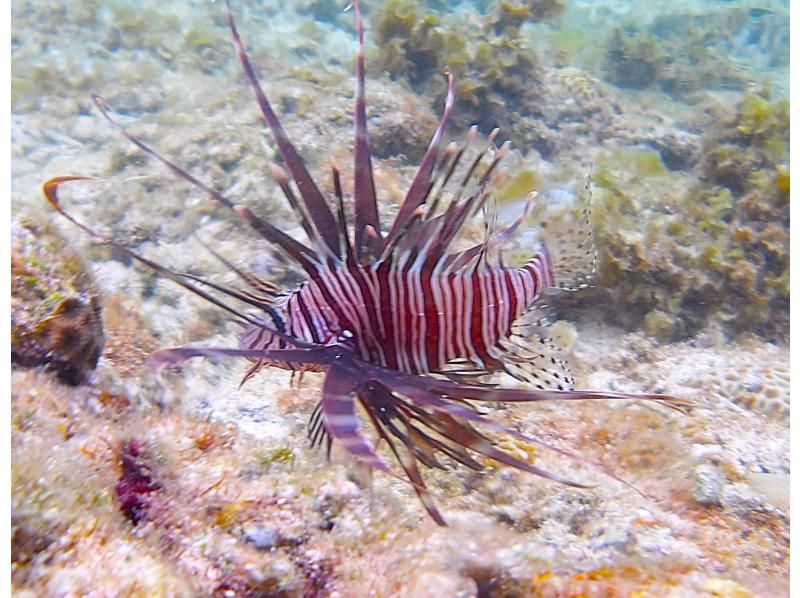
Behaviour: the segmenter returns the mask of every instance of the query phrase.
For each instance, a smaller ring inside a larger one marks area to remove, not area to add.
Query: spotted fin
[[[553,329],[553,321],[549,305],[539,302],[528,312],[514,323],[510,335],[496,346],[497,358],[502,364],[503,370],[513,377],[529,384],[540,390],[574,390],[574,379],[562,350],[555,341],[557,336]]]
[[[574,291],[589,286],[596,272],[597,254],[591,222],[591,178],[587,177],[586,182],[576,194],[563,190],[553,190],[541,193],[538,197],[531,212],[531,221],[535,223],[537,240],[544,247],[544,253],[548,256],[553,273],[552,287],[568,291]]]

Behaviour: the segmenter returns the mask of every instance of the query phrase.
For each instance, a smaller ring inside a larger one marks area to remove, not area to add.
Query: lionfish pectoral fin
[[[465,400],[489,401],[502,403],[531,402],[550,400],[641,400],[659,403],[676,410],[683,411],[682,406],[688,402],[664,395],[570,390],[530,390],[491,388],[484,386],[461,384],[452,381],[385,371],[383,384],[410,399],[415,405],[432,409],[440,415],[426,419],[425,423],[455,443],[503,463],[545,478],[576,487],[592,487],[587,484],[567,479],[518,460],[494,446],[489,439],[478,433],[470,424],[481,426],[515,438],[525,443],[548,450],[583,466],[595,469],[641,494],[634,486],[612,472],[603,464],[587,460],[572,452],[528,436],[484,416],[467,407]],[[451,422],[445,430],[439,428],[442,421]]]
[[[547,471],[521,460],[494,446],[490,440],[475,430],[470,425],[460,421],[456,418],[450,417],[446,435],[453,440],[484,456],[511,467],[553,481],[578,488],[590,488],[597,485],[578,482]],[[539,444],[531,439],[523,438],[531,444]],[[577,459],[577,461],[583,464],[583,460]]]
[[[541,303],[537,303],[514,324],[508,337],[499,341],[497,347],[490,350],[490,354],[502,363],[503,370],[512,377],[527,383],[540,390],[550,389],[559,390],[573,390],[574,379],[563,351],[556,345],[549,315],[549,307]]]
[[[243,357],[258,361],[258,360],[316,365],[329,365],[335,358],[336,354],[328,347],[322,347],[301,341],[269,327],[263,326],[268,332],[302,348],[272,350],[196,347],[188,346],[157,350],[149,356],[148,363],[152,371],[159,381],[163,383],[162,373],[168,367],[178,367],[188,360],[195,357],[203,357],[213,360],[218,360]]]
[[[219,307],[243,321],[265,328],[270,329],[259,321],[241,311],[236,309],[191,283],[192,277],[176,272],[120,243],[101,234],[79,221],[65,211],[58,196],[59,188],[61,184],[77,181],[89,181],[98,180],[90,177],[72,176],[64,176],[51,179],[44,183],[43,192],[50,205],[59,213],[81,229],[88,233],[95,242],[110,246],[122,253],[150,268],[163,277],[173,281],[198,296]],[[218,285],[216,289],[236,298],[236,293]],[[266,311],[274,316],[274,309],[264,307]],[[210,284],[203,281],[198,281],[202,284]],[[284,335],[281,330],[278,335]]]
[[[356,391],[363,381],[339,364],[334,362],[329,368],[323,381],[321,408],[325,430],[331,439],[340,443],[346,451],[359,461],[369,466],[380,470],[390,475],[394,475],[390,468],[369,443],[360,433],[361,423],[355,409]]]
[[[405,434],[392,423],[389,414],[400,416],[397,412],[390,408],[381,412],[376,407],[374,398],[380,394],[380,405],[390,405],[393,398],[387,389],[379,384],[374,384],[368,391],[359,393],[359,398],[380,438],[386,442],[413,486],[416,493],[426,510],[438,525],[447,526],[446,522],[437,507],[417,466],[417,457],[420,456],[424,463],[429,466],[437,466],[441,467],[432,455],[424,452],[424,445],[417,444],[409,434]],[[392,437],[399,439],[404,444],[404,449],[399,448]]]
[[[446,417],[451,424],[445,432],[439,431],[456,443],[475,452],[516,468],[548,479],[576,487],[591,487],[586,484],[570,480],[525,463],[498,449],[484,436],[478,433],[467,422],[473,423],[515,438],[528,444],[546,449],[566,457],[582,465],[595,465],[568,451],[530,437],[477,413],[463,404],[454,401],[460,400],[457,391],[451,392],[451,396],[438,396],[412,380],[413,376],[407,376],[400,383],[396,379],[393,388],[419,405],[428,406]],[[456,389],[462,385],[447,381],[448,388]]]

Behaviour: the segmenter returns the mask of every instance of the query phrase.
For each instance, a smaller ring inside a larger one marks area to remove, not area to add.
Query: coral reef
[[[45,365],[63,381],[73,385],[81,383],[96,366],[103,348],[104,338],[99,297],[81,259],[67,248],[66,242],[58,236],[52,228],[44,224],[36,224],[28,218],[20,218],[12,224],[11,287],[11,350],[12,364],[22,367],[35,367]]]

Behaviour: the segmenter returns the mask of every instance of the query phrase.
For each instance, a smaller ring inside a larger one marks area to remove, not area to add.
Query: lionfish
[[[357,28],[354,116],[353,226],[349,227],[339,169],[332,164],[333,210],[291,142],[261,86],[239,34],[230,3],[226,0],[227,18],[236,54],[285,165],[269,167],[308,238],[305,244],[215,190],[125,130],[112,116],[110,103],[96,94],[91,97],[104,118],[139,149],[240,217],[308,277],[299,287],[287,292],[213,253],[248,286],[246,290],[225,286],[192,274],[174,271],[85,226],[64,211],[57,196],[61,184],[90,178],[69,175],[48,180],[42,190],[53,208],[91,236],[94,241],[111,246],[235,316],[244,326],[239,349],[184,347],[159,350],[149,358],[156,375],[193,357],[221,358],[244,357],[253,363],[242,383],[267,364],[295,371],[323,371],[322,396],[309,421],[311,445],[338,443],[360,463],[410,482],[434,522],[446,525],[418,467],[448,469],[448,459],[478,471],[489,460],[574,487],[591,487],[545,470],[504,450],[491,437],[499,433],[587,464],[568,451],[523,434],[486,416],[477,406],[489,403],[522,403],[555,400],[637,399],[660,402],[679,410],[680,402],[664,395],[575,390],[568,367],[551,344],[541,298],[548,288],[574,290],[587,286],[595,271],[596,254],[589,217],[590,183],[581,190],[576,221],[548,235],[547,228],[534,256],[518,267],[506,266],[499,252],[527,217],[536,194],[531,192],[520,215],[506,229],[486,234],[483,242],[465,248],[458,245],[468,222],[481,212],[490,231],[488,211],[510,143],[495,147],[496,129],[471,158],[468,150],[476,144],[476,127],[471,127],[463,143],[443,146],[444,132],[455,102],[455,79],[446,68],[447,90],[443,114],[391,226],[381,225],[366,118],[363,20],[358,0],[353,2]],[[503,388],[480,380],[483,375],[503,371],[533,388]],[[383,440],[408,478],[397,475],[376,448]],[[361,431],[365,420],[374,427],[375,443]],[[215,292],[242,303],[246,309],[234,308]]]

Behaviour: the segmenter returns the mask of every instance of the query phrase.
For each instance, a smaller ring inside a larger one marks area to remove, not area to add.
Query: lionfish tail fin
[[[538,236],[552,276],[551,287],[567,291],[573,291],[588,287],[596,274],[597,260],[597,253],[591,221],[591,205],[592,201],[591,176],[588,176],[585,183],[577,194],[561,190],[553,190],[540,195],[532,211],[538,230]]]

